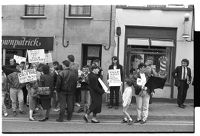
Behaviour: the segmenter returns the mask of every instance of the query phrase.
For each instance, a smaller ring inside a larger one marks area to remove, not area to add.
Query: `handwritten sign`
[[[46,53],[45,56],[45,63],[52,63],[53,62],[52,59],[52,54],[50,53]]]
[[[120,69],[116,69],[114,70],[108,70],[109,78],[109,86],[121,86],[121,78]]]
[[[36,74],[37,76],[36,71],[35,69],[26,69],[28,70],[23,70],[22,72],[18,74],[19,81],[20,83],[24,83],[34,81],[38,80],[37,79]]]
[[[14,55],[14,59],[16,60],[16,63],[20,64],[22,62],[26,62],[26,58],[25,57],[21,57],[21,56]]]
[[[26,51],[28,52],[28,59],[29,63],[35,63],[39,62],[40,63],[44,63],[45,61],[45,56],[44,49],[39,49],[37,50],[30,50]]]

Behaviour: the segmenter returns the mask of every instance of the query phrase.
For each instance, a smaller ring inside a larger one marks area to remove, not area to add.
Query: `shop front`
[[[20,56],[22,57],[26,57],[26,54],[27,50],[44,49],[46,53],[53,50],[54,38],[55,37],[36,37],[18,36],[2,36],[2,65],[9,65],[9,60],[14,57],[14,55]]]

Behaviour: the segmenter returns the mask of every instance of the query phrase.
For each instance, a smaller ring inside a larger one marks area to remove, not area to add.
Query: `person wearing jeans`
[[[133,123],[138,123],[140,122],[142,124],[146,123],[147,117],[148,119],[149,103],[150,98],[150,94],[149,90],[150,91],[145,85],[146,84],[149,77],[148,78],[148,74],[145,73],[145,71],[146,65],[144,63],[140,63],[138,66],[139,72],[137,72],[137,73],[133,78],[133,82],[135,90],[136,99],[137,111],[137,118],[135,122]]]
[[[16,110],[17,108],[17,99],[19,102],[19,112],[20,114],[24,114],[25,112],[23,110],[24,101],[23,100],[23,93],[22,88],[26,85],[24,84],[19,83],[18,73],[20,73],[20,68],[18,63],[16,66],[17,72],[14,72],[8,75],[7,80],[8,78],[8,82],[10,86],[10,97],[12,101],[13,116],[16,116],[17,114]]]

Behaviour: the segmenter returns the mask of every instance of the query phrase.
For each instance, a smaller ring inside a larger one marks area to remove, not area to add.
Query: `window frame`
[[[91,5],[69,5],[69,16],[83,17],[91,17]],[[71,12],[72,6],[83,7],[84,7],[88,6],[90,9],[89,14],[72,14]]]
[[[45,5],[25,5],[25,16],[45,16]],[[43,14],[28,14],[27,12],[29,7],[39,7],[39,12],[41,7],[42,9],[43,7]]]

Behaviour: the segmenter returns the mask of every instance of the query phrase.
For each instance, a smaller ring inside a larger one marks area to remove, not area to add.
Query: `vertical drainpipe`
[[[66,6],[65,4],[64,7],[64,11],[63,24],[63,30],[62,43],[63,47],[66,47],[64,48],[68,47],[69,43],[69,41],[67,41],[66,45],[65,42],[65,12],[66,8],[65,10]]]
[[[111,46],[111,40],[112,36],[111,38],[112,32],[112,6],[111,4],[110,13],[110,20],[109,33],[109,45],[107,49],[105,45],[104,48],[105,50],[109,50]]]

